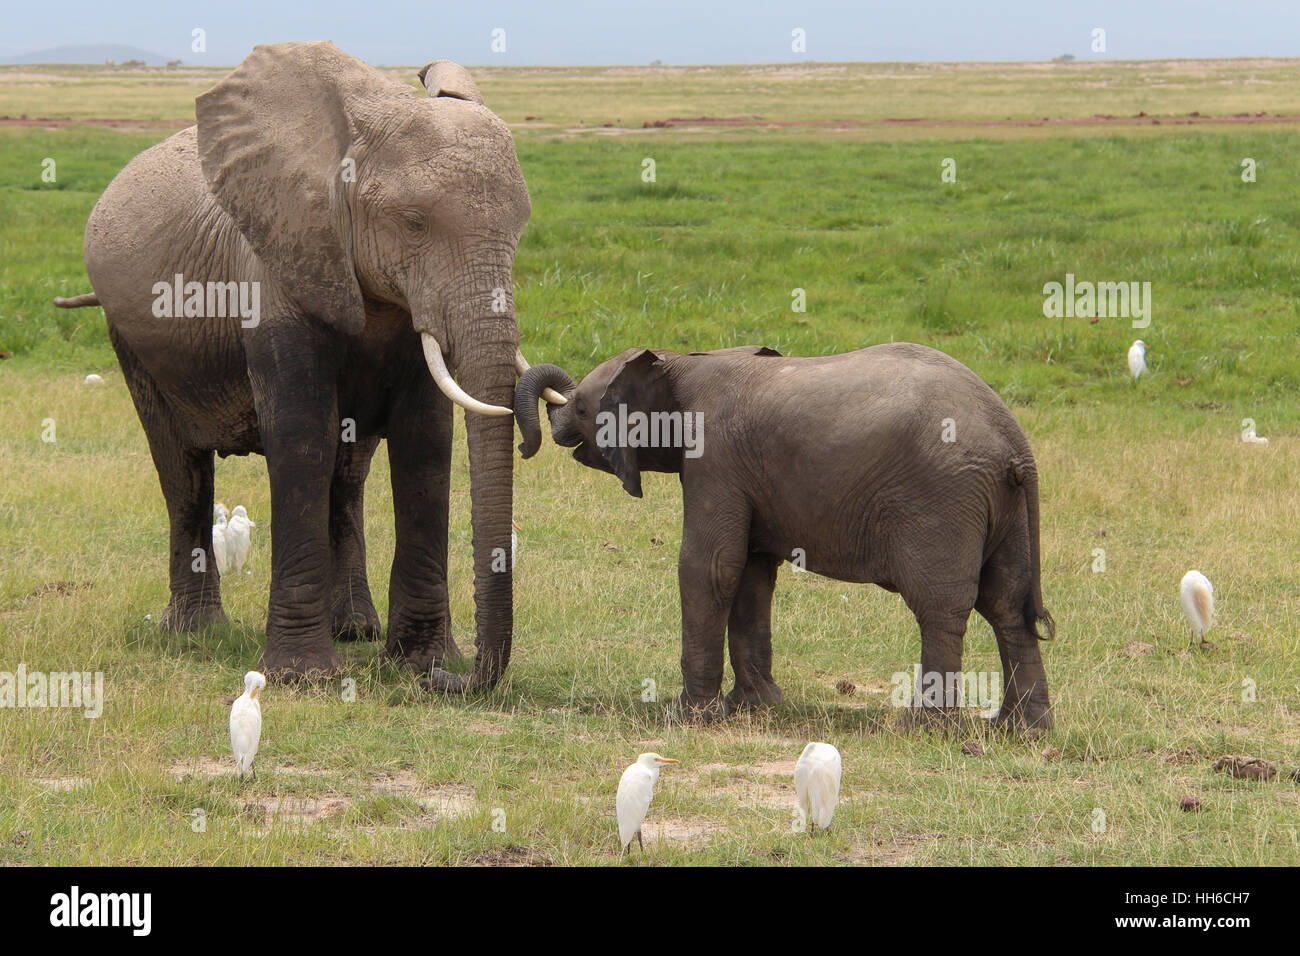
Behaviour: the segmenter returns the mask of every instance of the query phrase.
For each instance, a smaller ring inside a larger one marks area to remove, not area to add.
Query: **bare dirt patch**
[[[898,834],[888,839],[874,839],[868,842],[855,843],[847,858],[852,862],[861,862],[885,865],[904,865],[915,861],[923,852],[936,846],[942,834]]]
[[[342,798],[316,798],[293,796],[273,796],[244,800],[242,812],[262,828],[278,823],[305,825],[337,816],[349,807],[350,801]]]
[[[727,827],[720,823],[696,819],[674,818],[649,819],[644,822],[641,829],[643,841],[647,845],[663,840],[686,842],[690,843],[705,842],[713,835],[727,832]]]
[[[437,817],[457,817],[473,812],[475,808],[475,798],[473,789],[467,786],[455,784],[435,785],[422,785],[413,773],[406,770],[382,775],[369,785],[372,792],[407,796],[421,805],[436,812]]]

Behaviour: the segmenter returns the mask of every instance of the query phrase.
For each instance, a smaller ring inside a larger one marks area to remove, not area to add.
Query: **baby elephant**
[[[788,560],[836,580],[873,583],[900,594],[920,624],[923,707],[954,708],[953,689],[960,682],[964,633],[973,607],[995,630],[1003,668],[1004,698],[997,719],[1043,730],[1053,725],[1048,685],[1038,643],[1054,631],[1040,591],[1038,480],[1029,444],[1015,417],[988,385],[967,368],[938,350],[898,342],[825,357],[787,358],[770,349],[748,347],[687,354],[633,347],[597,366],[577,387],[558,366],[536,365],[519,381],[514,401],[524,457],[534,455],[541,443],[537,399],[546,386],[562,391],[569,403],[548,408],[553,438],[583,464],[616,475],[630,494],[640,498],[642,470],[679,473],[685,510],[679,568],[683,629],[683,688],[678,711],[706,719],[736,707],[777,704],[783,698],[771,675],[771,601],[779,563]],[[729,645],[736,686],[722,700],[724,634]]]

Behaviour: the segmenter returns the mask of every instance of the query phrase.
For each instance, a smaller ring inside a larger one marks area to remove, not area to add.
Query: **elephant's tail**
[[[61,297],[55,297],[53,301],[54,305],[61,308],[69,309],[93,306],[100,306],[100,301],[93,292],[67,298]]]
[[[1031,590],[1024,607],[1024,615],[1026,624],[1039,640],[1051,640],[1055,635],[1055,622],[1043,604],[1041,585],[1039,502],[1037,471],[1031,457],[1027,460],[1018,458],[1012,463],[1012,476],[1016,483],[1024,488],[1026,501],[1031,568]],[[1042,631],[1037,627],[1042,623]]]

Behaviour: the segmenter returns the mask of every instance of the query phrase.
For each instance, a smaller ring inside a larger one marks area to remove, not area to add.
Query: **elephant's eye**
[[[580,417],[586,417],[586,409],[585,405],[580,399],[575,402],[575,412]]]
[[[414,235],[423,235],[427,228],[427,217],[421,212],[417,210],[405,210],[400,215],[401,222],[405,229]]]

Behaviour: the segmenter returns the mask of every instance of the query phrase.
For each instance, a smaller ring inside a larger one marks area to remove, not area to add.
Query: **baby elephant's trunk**
[[[564,396],[575,387],[573,380],[561,367],[551,364],[540,364],[528,368],[521,376],[514,393],[514,408],[516,420],[524,441],[518,446],[523,458],[527,459],[536,454],[540,447],[542,439],[538,407],[538,402],[543,390],[553,387]]]

